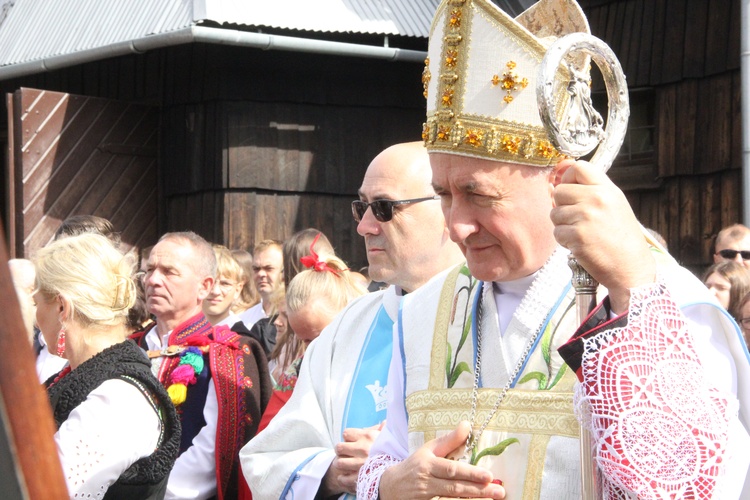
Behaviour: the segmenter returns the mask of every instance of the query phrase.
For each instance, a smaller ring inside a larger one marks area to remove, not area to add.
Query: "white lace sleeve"
[[[379,496],[379,485],[382,475],[388,468],[401,462],[402,461],[386,454],[377,454],[379,455],[370,456],[365,463],[360,469],[357,482],[357,499],[362,500],[378,500]]]
[[[661,282],[633,290],[627,326],[604,331],[585,340],[581,369],[584,382],[577,387],[577,406],[579,417],[591,432],[596,462],[602,474],[601,482],[604,499],[637,498],[647,499],[678,498],[710,499],[720,497],[721,478],[725,471],[730,423],[737,418],[738,403],[734,395],[713,388],[706,378],[685,317]]]
[[[106,381],[89,394],[86,400],[73,410],[54,436],[68,488],[71,498],[102,498],[108,489],[130,465],[140,458],[150,455],[157,446],[160,430],[160,423],[155,411],[139,389],[126,381],[114,379]]]

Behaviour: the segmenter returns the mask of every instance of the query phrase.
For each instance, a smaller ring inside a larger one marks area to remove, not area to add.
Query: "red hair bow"
[[[338,276],[338,271],[332,268],[324,261],[320,261],[318,254],[313,250],[314,246],[317,242],[320,237],[321,233],[318,233],[312,242],[310,246],[310,255],[306,256],[300,258],[300,262],[307,268],[311,268],[318,272],[329,271]]]

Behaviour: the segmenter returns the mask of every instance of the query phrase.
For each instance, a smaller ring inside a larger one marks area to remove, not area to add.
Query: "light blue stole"
[[[380,423],[386,419],[387,394],[386,390],[389,367],[392,355],[392,333],[394,322],[386,311],[385,307],[381,305],[364,341],[349,390],[342,420],[342,432],[341,441],[343,441],[343,430],[347,428],[362,428],[371,427]],[[347,494],[342,498],[349,499],[355,499],[352,495]]]
[[[394,323],[386,311],[385,307],[381,305],[364,341],[349,390],[342,420],[342,430],[348,428],[365,428],[380,424],[386,417],[386,404],[387,396],[386,389],[388,373],[392,352],[392,331]]]

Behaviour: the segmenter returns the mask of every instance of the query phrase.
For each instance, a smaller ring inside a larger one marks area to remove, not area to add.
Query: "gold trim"
[[[537,434],[532,436],[529,448],[525,480],[524,481],[524,490],[522,496],[522,500],[539,500],[541,493],[541,487],[542,481],[538,480],[543,476],[548,444],[549,446],[550,436]]]
[[[431,79],[431,74],[429,69],[429,65],[430,61],[427,57],[424,62],[425,64],[422,75],[423,95],[426,99],[428,96],[428,89],[429,83]]]
[[[490,423],[487,427],[488,431],[500,431],[512,434],[534,434],[562,436],[574,438],[579,438],[579,424],[573,412],[573,392],[532,391],[511,389],[507,393],[503,403]],[[472,389],[432,389],[411,394],[406,399],[406,406],[409,417],[409,432],[432,432],[454,429],[461,420],[468,420],[471,406]],[[483,421],[490,412],[499,391],[492,389],[482,389],[478,390],[476,421]]]
[[[443,285],[438,306],[433,334],[432,354],[430,362],[431,367],[430,376],[428,383],[428,390],[439,390],[444,388],[446,384],[446,375],[444,370],[446,355],[447,339],[446,337],[449,325],[452,300],[455,293],[455,286],[464,263],[450,271]]]
[[[427,120],[423,127],[423,137],[430,152],[464,153],[470,156],[487,157],[494,160],[528,164],[534,166],[545,167],[556,163],[565,157],[549,141],[543,127],[535,127],[518,123],[501,123],[488,119],[483,119],[478,117],[453,119],[453,112],[449,109],[444,109]],[[450,94],[451,101],[455,101],[455,94]],[[513,144],[513,147],[504,146],[504,142]],[[471,139],[466,135],[471,132]]]

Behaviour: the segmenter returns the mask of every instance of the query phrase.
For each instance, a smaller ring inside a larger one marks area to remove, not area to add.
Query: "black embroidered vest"
[[[166,391],[150,371],[150,363],[140,348],[130,339],[106,349],[83,363],[55,383],[53,377],[45,383],[53,410],[53,414],[57,428],[66,421],[72,411],[87,398],[90,392],[106,381],[112,379],[120,379],[132,384],[140,390],[160,417],[162,431],[157,449],[149,456],[139,459],[123,472],[117,481],[110,486],[104,499],[160,499],[164,497],[168,478],[176,458],[180,442],[180,423],[173,405]]]

